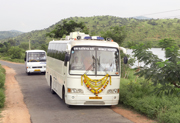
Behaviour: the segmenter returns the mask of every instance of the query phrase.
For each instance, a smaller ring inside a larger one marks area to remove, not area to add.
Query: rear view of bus
[[[126,50],[121,47],[115,42],[105,40],[101,37],[96,36],[92,37],[85,35],[81,33],[74,33],[68,37],[71,37],[65,40],[53,41],[49,42],[48,50],[47,55],[47,61],[46,78],[47,82],[50,87],[51,93],[55,93],[61,97],[67,105],[117,105],[119,101],[120,77],[121,66],[120,63],[120,50]]]
[[[43,50],[27,50],[25,53],[25,60],[24,58],[25,62],[26,72],[29,76],[31,73],[44,73],[45,75],[46,69],[46,52]]]

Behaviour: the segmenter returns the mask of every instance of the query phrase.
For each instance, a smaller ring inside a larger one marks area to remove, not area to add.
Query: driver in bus
[[[80,70],[84,69],[84,66],[82,62],[81,62],[77,56],[76,56],[73,63],[72,62],[71,69],[74,70]]]
[[[45,54],[40,54],[40,58],[41,60],[45,60],[46,58]]]
[[[115,66],[114,61],[113,63],[111,59],[109,60],[108,60],[104,58],[103,60],[103,64],[102,62],[100,69],[102,71],[114,71]]]
[[[29,60],[33,60],[33,55],[31,54],[29,54]]]

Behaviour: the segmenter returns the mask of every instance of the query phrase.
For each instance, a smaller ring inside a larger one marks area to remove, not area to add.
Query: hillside
[[[19,31],[13,30],[9,31],[0,31],[0,40],[3,39],[12,38],[22,34],[24,33]]]
[[[96,35],[100,35],[100,32],[108,30],[110,27],[115,26],[126,26],[127,36],[126,40],[125,38],[125,43],[128,41],[136,41],[140,42],[153,41],[155,46],[156,45],[158,40],[165,38],[171,38],[177,40],[180,45],[180,19],[159,19],[153,20],[155,19],[146,20],[131,18],[123,18],[112,16],[94,16],[92,17],[75,17],[67,18],[67,20],[73,20],[77,22],[84,22],[89,29],[90,34]],[[62,19],[61,21],[43,30],[37,30],[27,33],[22,34],[14,38],[17,42],[28,42],[29,38],[31,40],[32,44],[41,44],[47,42],[53,39],[45,37],[46,33],[51,31],[54,27],[57,24],[58,24],[62,23]],[[4,40],[0,40],[1,42],[8,41],[4,39],[2,39]]]

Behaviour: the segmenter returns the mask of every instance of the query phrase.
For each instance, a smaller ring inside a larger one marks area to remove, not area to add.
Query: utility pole
[[[29,38],[29,50],[31,50],[30,38],[31,37],[27,37]]]

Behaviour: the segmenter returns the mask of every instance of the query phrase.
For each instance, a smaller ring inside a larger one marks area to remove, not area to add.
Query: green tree
[[[21,48],[25,50],[28,50],[29,48],[29,43],[25,42],[23,42],[18,46]]]
[[[2,43],[0,43],[0,53],[4,53],[6,49],[5,45]]]
[[[8,40],[8,42],[11,46],[15,46],[16,45],[16,41],[12,40],[14,39],[9,39],[11,40]]]
[[[41,49],[47,52],[48,46],[46,44],[42,44],[41,47]]]
[[[55,29],[45,35],[48,36],[52,38],[62,38],[64,34],[65,35],[69,35],[71,33],[69,32],[73,32],[76,31],[74,30],[78,28],[82,29],[83,32],[88,33],[88,29],[83,22],[77,23],[72,20],[71,19],[68,23],[65,19],[63,22],[63,24],[60,24],[55,27]]]
[[[110,30],[106,31],[107,32],[102,32],[101,35],[103,37],[106,39],[107,38],[111,38],[120,45],[122,44],[126,37],[125,27],[124,27],[114,26],[116,27],[111,27]]]
[[[12,46],[8,51],[8,53],[11,57],[13,59],[21,59],[23,49],[22,49],[17,46]]]
[[[7,52],[10,48],[11,47],[10,43],[6,42],[3,43],[5,47],[4,48],[4,53],[8,53]]]
[[[3,48],[4,46],[4,44],[2,43],[0,43],[0,48]]]
[[[155,85],[161,85],[160,87],[156,88],[156,93],[160,94],[165,93],[167,94],[175,92],[176,88],[180,88],[180,56],[179,58],[180,54],[178,52],[179,48],[175,40],[169,39],[163,39],[159,41],[159,46],[163,49],[165,49],[165,56],[167,60],[163,61],[163,60],[159,58],[150,51],[148,51],[148,46],[143,44],[136,45],[132,47],[134,55],[140,62],[144,62],[145,65],[143,67],[140,71],[135,74],[138,75],[141,77],[143,76],[146,80],[151,80],[154,84]]]

